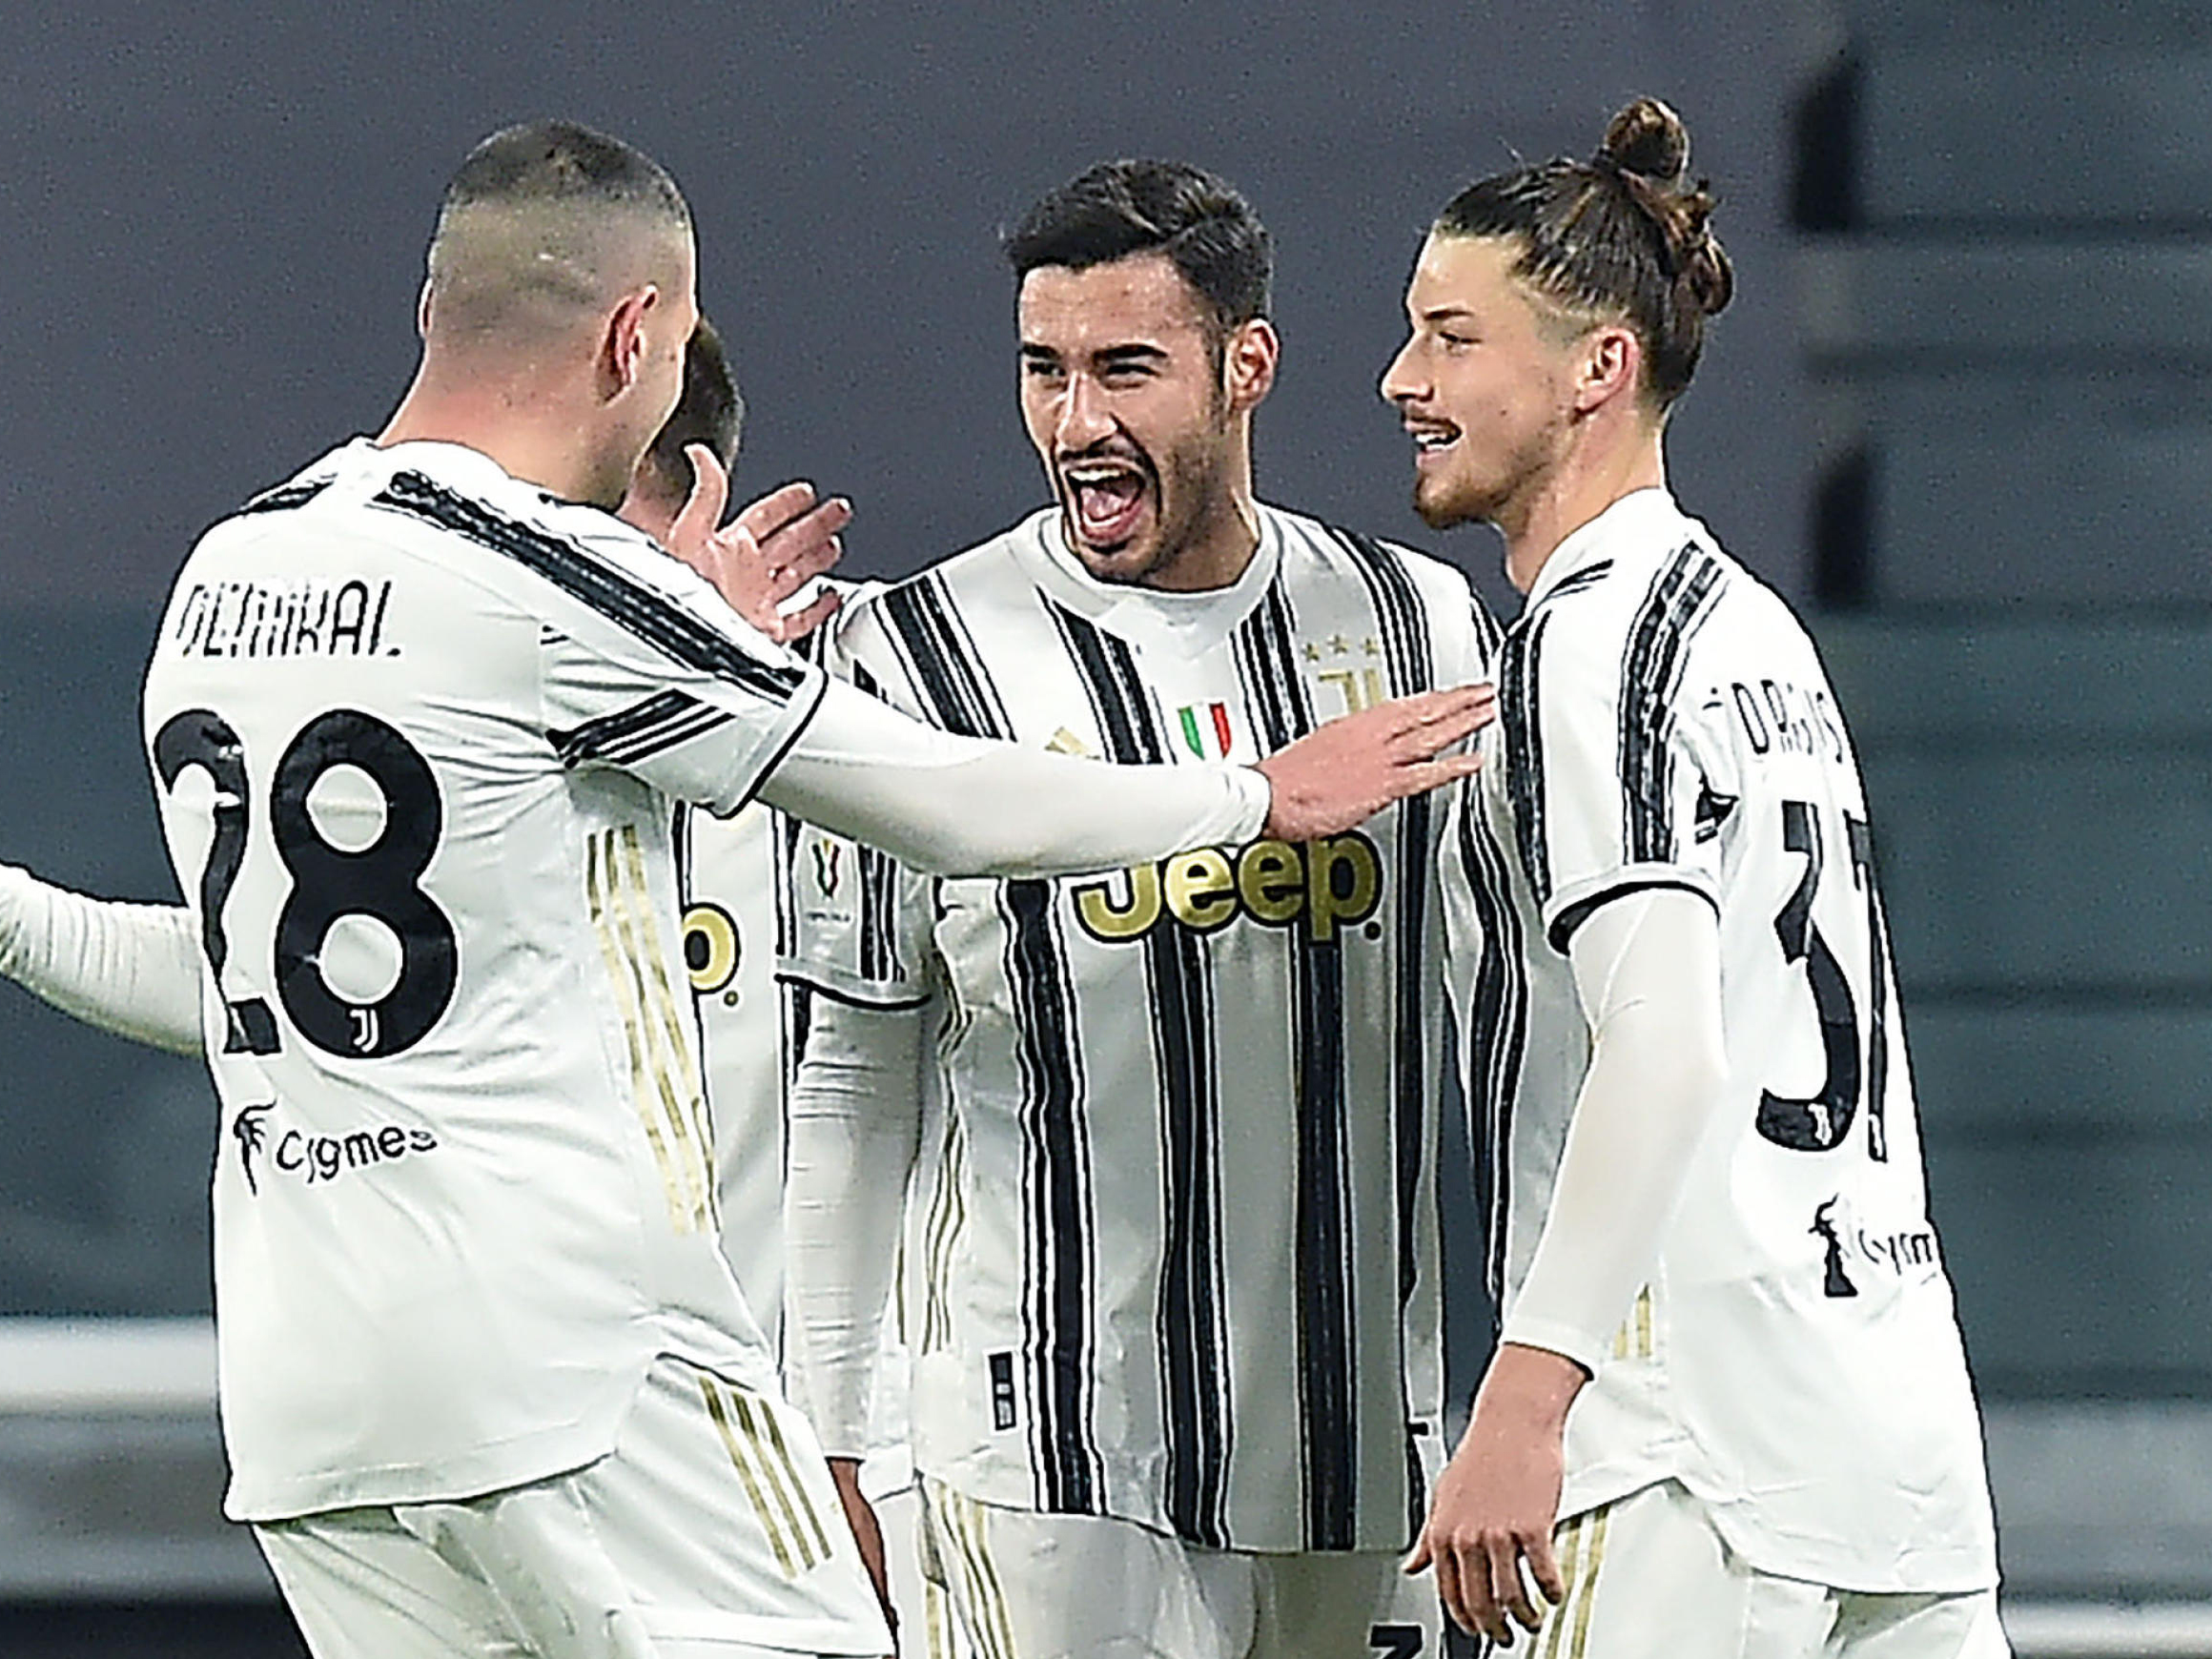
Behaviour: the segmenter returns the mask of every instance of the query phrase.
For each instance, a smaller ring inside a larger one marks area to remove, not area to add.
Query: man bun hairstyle
[[[1679,114],[1659,99],[1641,95],[1612,116],[1597,153],[1587,164],[1562,158],[1486,177],[1465,188],[1448,203],[1433,228],[1438,235],[1511,239],[1522,247],[1513,270],[1539,296],[1578,325],[1617,319],[1634,330],[1644,347],[1646,396],[1663,413],[1689,385],[1703,350],[1706,320],[1725,309],[1733,294],[1732,265],[1709,225],[1715,203],[1708,179],[1689,180],[1690,137]]]
[[[1269,315],[1273,252],[1267,231],[1241,194],[1215,174],[1182,162],[1123,159],[1097,164],[1038,199],[1002,237],[1002,247],[1018,283],[1034,269],[1055,266],[1080,271],[1134,256],[1156,253],[1166,256],[1206,307],[1218,340],[1241,324]]]

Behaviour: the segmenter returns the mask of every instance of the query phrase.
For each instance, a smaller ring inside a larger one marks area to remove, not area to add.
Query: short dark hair
[[[1702,352],[1707,318],[1725,309],[1733,293],[1732,266],[1709,226],[1715,200],[1707,180],[1688,183],[1689,136],[1680,116],[1657,98],[1638,97],[1612,117],[1596,155],[1587,163],[1562,158],[1492,175],[1466,187],[1447,204],[1433,227],[1436,235],[1513,239],[1522,247],[1514,271],[1539,295],[1577,320],[1620,319],[1639,336],[1646,358],[1646,396],[1663,413],[1689,385]]]
[[[1083,270],[1143,253],[1162,254],[1206,305],[1218,335],[1269,314],[1272,269],[1271,243],[1267,232],[1245,198],[1224,180],[1197,167],[1178,162],[1125,159],[1096,164],[1036,201],[1001,241],[1017,282],[1041,266]]]
[[[690,212],[674,181],[656,161],[625,142],[570,122],[543,120],[508,127],[481,141],[461,164],[445,190],[428,256],[434,316],[447,326],[474,333],[563,321],[666,260],[666,249],[689,243]]]
[[[702,316],[687,343],[683,386],[678,404],[642,459],[636,481],[666,502],[681,502],[691,491],[694,470],[685,449],[693,442],[707,445],[727,470],[733,465],[740,444],[745,407],[719,332]]]

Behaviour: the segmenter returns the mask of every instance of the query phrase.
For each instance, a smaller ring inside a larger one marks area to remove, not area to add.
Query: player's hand
[[[801,639],[835,612],[842,599],[830,590],[791,609],[802,589],[831,568],[842,556],[841,530],[851,521],[851,505],[840,497],[818,501],[811,483],[791,482],[746,506],[727,527],[720,522],[727,499],[727,476],[708,447],[691,444],[686,452],[693,466],[693,487],[670,530],[670,549],[710,582],[738,614],[762,633],[783,644]]]
[[[895,1638],[898,1623],[891,1593],[886,1550],[880,1525],[871,1506],[860,1488],[861,1463],[857,1459],[833,1457],[827,1460],[851,1530],[883,1611]]]
[[[1269,780],[1273,797],[1264,833],[1277,839],[1295,842],[1343,832],[1398,799],[1434,789],[1473,772],[1481,763],[1477,753],[1444,753],[1492,721],[1496,707],[1493,687],[1484,685],[1422,693],[1379,705],[1334,720],[1257,764]]]
[[[1530,1593],[1523,1563],[1545,1600],[1556,1607],[1567,1591],[1551,1545],[1563,1480],[1563,1444],[1567,1409],[1587,1379],[1579,1364],[1547,1351],[1509,1343],[1501,1346],[1481,1387],[1468,1428],[1438,1484],[1430,1513],[1404,1568],[1409,1574],[1434,1565],[1442,1603],[1461,1628],[1508,1649],[1515,1643],[1513,1621],[1531,1633],[1539,1629],[1545,1615]]]

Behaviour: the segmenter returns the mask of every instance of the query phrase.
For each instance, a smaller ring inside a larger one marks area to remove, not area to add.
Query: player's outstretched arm
[[[1196,847],[1246,841],[1264,831],[1285,839],[1306,839],[1348,830],[1389,803],[1467,775],[1479,764],[1473,755],[1444,753],[1487,722],[1493,703],[1487,686],[1435,692],[1344,716],[1256,767],[1123,767],[954,736],[919,724],[843,683],[831,681],[814,717],[760,789],[762,798],[791,814],[890,851],[912,870],[945,876],[1044,876],[1128,867]]]
[[[1499,1348],[1481,1386],[1467,1430],[1442,1480],[1407,1570],[1435,1564],[1441,1598],[1460,1625],[1509,1648],[1512,1619],[1535,1631],[1542,1618],[1524,1577],[1524,1560],[1540,1591],[1556,1605],[1565,1590],[1550,1546],[1563,1479],[1563,1444],[1567,1407],[1606,1357],[1613,1335],[1658,1260],[1662,1240],[1718,1104],[1724,1100],[1727,1061],[1722,1024],[1718,922],[1709,898],[1685,889],[1658,887],[1612,897],[1583,921],[1567,945],[1576,986],[1592,1034],[1591,1059],[1570,1123],[1546,1220],[1527,1273],[1505,1313]]]
[[[201,957],[186,908],[100,900],[49,884],[15,866],[0,866],[0,973],[64,1013],[117,1035],[182,1055],[202,1054]]]

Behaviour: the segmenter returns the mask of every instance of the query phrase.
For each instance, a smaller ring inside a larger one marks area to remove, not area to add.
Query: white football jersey
[[[919,1468],[987,1504],[1128,1519],[1205,1546],[1263,1551],[1402,1547],[1424,1505],[1423,1467],[1440,1423],[1441,1388],[1433,1148],[1441,1048],[1440,804],[1422,797],[1331,840],[1202,849],[1150,866],[1056,881],[924,880],[878,854],[807,830],[793,871],[800,947],[789,969],[827,993],[882,1007],[925,1007],[939,1024],[937,1188],[920,1225],[912,1438]],[[1186,595],[1099,584],[1066,552],[1052,510],[860,605],[840,631],[836,670],[946,728],[1123,761],[1257,760],[1323,720],[1389,696],[1487,677],[1486,626],[1463,577],[1444,564],[1263,505],[1258,554],[1233,587]]]
[[[1658,488],[1628,496],[1561,543],[1500,650],[1500,713],[1485,770],[1464,789],[1449,842],[1468,879],[1451,886],[1454,974],[1476,1147],[1485,1154],[1491,1284],[1509,1313],[1544,1225],[1567,1128],[1587,1067],[1590,1041],[1566,952],[1575,926],[1606,899],[1655,885],[1700,893],[1718,911],[1729,1082],[1649,1281],[1568,1422],[1566,1515],[1673,1477],[1707,1502],[1731,1546],[1760,1570],[1866,1591],[1964,1591],[1995,1583],[1994,1541],[1978,1423],[1938,1243],[1928,1215],[1914,1096],[1859,768],[1814,645],[1785,604],[1729,557]]]
[[[481,1494],[578,1466],[604,1453],[651,1357],[666,1352],[764,1391],[776,1387],[775,1362],[718,1248],[713,1148],[686,984],[671,796],[727,812],[741,807],[821,698],[821,673],[747,629],[697,576],[605,512],[555,500],[458,445],[350,443],[207,532],[178,576],[145,685],[145,730],[172,860],[208,948],[208,1043],[225,1126],[214,1184],[221,1393],[236,1518]]]

